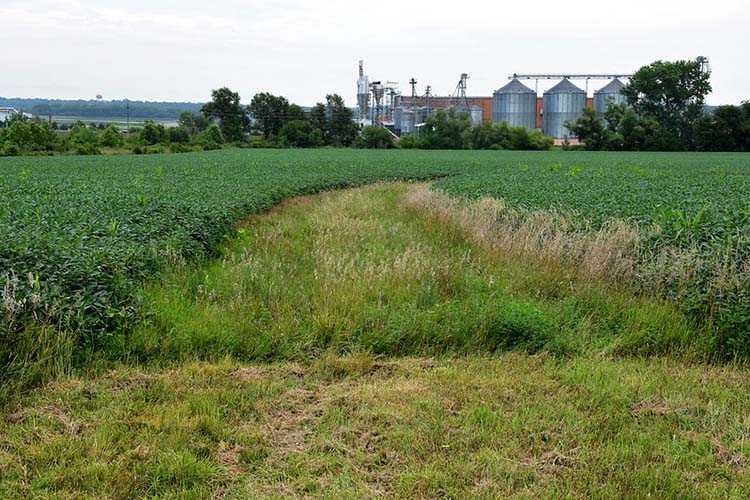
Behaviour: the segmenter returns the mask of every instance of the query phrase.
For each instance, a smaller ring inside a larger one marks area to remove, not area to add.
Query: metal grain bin
[[[471,120],[474,125],[481,124],[483,120],[483,109],[476,105],[472,105],[470,111]]]
[[[587,101],[586,92],[573,84],[566,78],[545,92],[543,96],[543,134],[556,138],[561,138],[572,137],[572,134],[563,126],[566,121],[574,122],[582,116],[582,109],[586,107]]]
[[[399,127],[402,135],[405,134],[410,134],[414,133],[415,121],[415,112],[410,109],[402,109],[400,119],[400,125]]]
[[[625,85],[620,80],[615,78],[605,86],[594,92],[594,108],[597,114],[603,115],[606,110],[608,104],[608,100],[612,98],[615,104],[626,103],[626,98],[621,92]]]
[[[425,122],[428,116],[428,108],[426,107],[421,107],[414,110],[415,114],[415,126],[419,124],[421,124]],[[433,113],[432,112],[431,109],[429,114]]]
[[[470,110],[466,107],[461,105],[449,105],[444,108],[445,112],[448,113],[452,110],[454,111],[457,116],[464,113],[468,114]]]
[[[536,129],[537,96],[535,91],[526,86],[515,78],[506,85],[494,92],[493,97],[493,122],[498,123],[506,120],[510,126],[515,126],[521,125],[529,129]]]

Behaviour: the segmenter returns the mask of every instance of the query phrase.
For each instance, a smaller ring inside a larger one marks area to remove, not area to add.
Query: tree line
[[[125,118],[127,115],[141,119],[164,120],[176,120],[182,111],[200,112],[201,103],[181,102],[154,102],[135,100],[114,100],[110,101],[88,100],[72,100],[29,98],[8,98],[0,97],[0,107],[11,107],[44,117],[50,116],[75,117],[88,119],[105,118]]]
[[[713,112],[706,112],[705,97],[712,90],[709,73],[703,71],[699,61],[657,61],[639,69],[621,91],[626,102],[618,104],[611,99],[603,116],[588,108],[582,109],[583,116],[574,122],[565,123],[568,130],[589,150],[630,151],[750,151],[750,102],[745,102],[738,106],[729,105],[717,107]]]
[[[225,139],[230,142],[244,141],[250,134],[256,133],[261,137],[260,141],[254,141],[256,147],[269,146],[315,147],[324,146],[346,147],[351,145],[357,137],[359,131],[351,110],[345,106],[343,98],[337,94],[328,94],[323,102],[319,102],[308,112],[298,105],[289,102],[287,98],[264,92],[255,94],[248,106],[243,106],[240,102],[240,95],[226,87],[211,91],[212,100],[203,106],[202,114],[209,119],[217,122]]]
[[[169,127],[150,121],[139,127],[135,127],[125,130],[113,125],[107,126],[92,123],[87,125],[79,121],[62,129],[39,119],[31,119],[22,115],[13,115],[0,128],[0,156],[71,154],[88,155],[101,154],[103,149],[112,152],[156,153],[169,152],[186,152],[221,148],[224,140],[219,127],[198,115],[185,111],[180,120],[192,124],[191,130],[184,126]]]
[[[510,127],[506,123],[473,125],[468,113],[461,113],[454,110],[439,110],[427,119],[420,137],[406,135],[397,140],[396,136],[384,127],[368,126],[360,130],[350,109],[346,107],[342,98],[336,94],[327,94],[325,102],[317,103],[308,113],[283,97],[264,92],[255,95],[245,110],[241,105],[239,95],[226,88],[212,91],[212,100],[203,107],[204,114],[218,121],[224,135],[232,140],[239,140],[248,133],[257,132],[264,142],[256,144],[274,147],[296,147],[301,148],[325,146],[371,148],[474,149],[549,149],[553,141],[534,130],[528,130],[523,127]]]

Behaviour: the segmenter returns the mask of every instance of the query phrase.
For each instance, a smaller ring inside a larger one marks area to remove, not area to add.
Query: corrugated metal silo
[[[444,108],[445,112],[447,113],[451,111],[452,110],[458,115],[462,113],[469,113],[469,109],[463,106],[459,105],[449,105]]]
[[[476,105],[472,105],[470,111],[471,120],[474,125],[481,124],[483,120],[483,109]]]
[[[556,138],[561,138],[572,137],[572,135],[564,126],[565,121],[575,122],[578,118],[582,116],[582,109],[586,107],[587,101],[586,92],[573,84],[566,78],[545,92],[543,96],[543,134]]]
[[[414,133],[415,119],[415,112],[410,109],[403,109],[401,112],[401,117],[400,126],[401,134],[410,134]]]
[[[428,108],[426,107],[421,107],[414,110],[415,114],[415,126],[419,124],[425,123],[426,120],[428,116]]]
[[[395,129],[400,129],[401,127],[403,108],[399,107],[398,107],[393,110],[392,117]]]
[[[493,97],[493,122],[498,123],[502,121],[507,121],[509,125],[514,126],[521,125],[529,129],[536,129],[537,96],[535,91],[526,86],[518,80],[514,78],[511,82],[494,92]]]
[[[608,100],[612,98],[615,104],[626,103],[626,98],[621,92],[625,85],[620,80],[616,78],[605,86],[594,92],[594,108],[597,113],[601,115],[605,112],[608,104]]]

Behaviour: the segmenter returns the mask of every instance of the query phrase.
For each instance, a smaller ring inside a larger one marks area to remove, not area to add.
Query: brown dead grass
[[[580,276],[592,279],[605,279],[616,282],[625,282],[632,278],[638,267],[642,240],[639,229],[622,221],[611,221],[598,230],[594,230],[573,220],[573,216],[550,210],[527,211],[510,206],[503,200],[492,198],[484,198],[468,203],[451,197],[443,193],[430,190],[429,186],[423,185],[410,190],[406,198],[407,206],[419,212],[455,225],[472,241],[492,250],[518,256],[530,256],[546,264],[551,264],[575,269]]]
[[[244,367],[238,368],[234,370],[228,374],[229,378],[239,381],[260,380],[264,379],[264,371],[262,368],[255,366],[251,367]]]
[[[45,406],[37,408],[28,408],[15,413],[11,414],[6,417],[6,421],[13,424],[18,424],[23,423],[32,418],[48,418],[58,420],[64,427],[69,434],[76,435],[83,429],[83,425],[79,422],[69,417],[65,411],[57,407],[51,406]]]
[[[692,409],[686,406],[682,405],[660,398],[660,399],[643,400],[631,406],[630,409],[631,414],[637,417],[645,415],[689,415],[693,413]]]
[[[406,206],[420,214],[437,219],[458,229],[464,237],[498,254],[535,261],[549,270],[562,270],[564,276],[571,276],[577,283],[600,282],[620,286],[631,286],[650,295],[663,296],[668,292],[679,302],[684,297],[690,297],[697,282],[708,289],[710,295],[733,294],[748,301],[741,277],[750,273],[750,262],[740,259],[729,250],[723,254],[713,256],[710,261],[700,256],[697,248],[679,248],[669,245],[660,245],[656,251],[644,249],[646,240],[662,231],[659,226],[640,227],[624,220],[612,219],[596,230],[590,222],[582,221],[573,214],[552,210],[527,210],[510,205],[502,199],[486,197],[473,201],[461,200],[433,190],[425,184],[412,188],[406,196]]]

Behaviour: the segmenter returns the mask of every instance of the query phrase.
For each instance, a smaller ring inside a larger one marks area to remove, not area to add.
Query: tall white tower
[[[359,117],[360,121],[365,120],[369,118],[369,78],[364,73],[364,65],[362,59],[359,62],[359,76],[357,84],[358,92],[357,97],[359,112]]]

